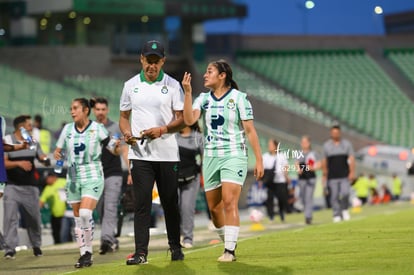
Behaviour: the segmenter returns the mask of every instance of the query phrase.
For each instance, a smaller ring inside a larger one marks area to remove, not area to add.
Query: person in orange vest
[[[387,186],[386,184],[382,184],[381,186],[382,192],[381,202],[384,203],[388,203],[392,200],[392,196],[391,192]]]

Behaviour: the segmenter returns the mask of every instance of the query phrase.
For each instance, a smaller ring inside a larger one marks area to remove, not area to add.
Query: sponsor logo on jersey
[[[79,155],[80,152],[85,150],[86,148],[86,147],[84,143],[79,143],[81,144],[75,144],[74,149],[74,151],[75,155]]]
[[[225,121],[224,117],[218,114],[219,115],[212,115],[211,118],[211,127],[213,130],[217,130],[219,126],[222,126],[223,125]]]
[[[230,142],[230,138],[226,138],[218,136],[216,137],[210,135],[206,137],[206,140],[208,143],[214,141],[212,140],[221,141]]]
[[[207,101],[202,105],[202,109],[204,110],[207,110],[209,107],[209,101]]]

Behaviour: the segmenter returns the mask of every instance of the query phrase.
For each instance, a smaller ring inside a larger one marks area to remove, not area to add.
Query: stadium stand
[[[241,66],[233,65],[235,78],[237,80],[241,90],[264,101],[270,102],[275,105],[279,106],[284,109],[289,110],[298,114],[309,118],[321,124],[328,126],[332,125],[335,120],[327,116],[302,100],[300,100],[283,90],[272,85],[261,79],[254,74],[243,69]]]
[[[326,50],[298,51],[279,51],[269,52],[247,51],[238,53],[237,60],[244,68],[248,69],[283,87],[288,91],[317,107],[327,112],[345,124],[354,129],[377,140],[391,144],[409,146],[414,135],[410,129],[410,121],[414,114],[412,103],[407,97],[397,86],[363,50]]]
[[[414,49],[387,49],[384,53],[400,70],[405,76],[406,77],[414,84]]]
[[[107,98],[109,102],[109,117],[114,119],[119,117],[119,102],[123,86],[123,81],[112,78],[96,77],[90,77],[86,75],[79,75],[77,76],[65,77],[63,83],[67,85],[75,88],[82,91],[84,93],[89,97],[98,97],[98,96]]]
[[[21,71],[13,69],[5,65],[0,65],[0,87],[3,99],[0,104],[0,108],[4,112],[5,116],[11,119],[18,114],[41,114],[44,119],[44,126],[53,130],[57,130],[60,126],[61,122],[70,120],[70,114],[69,107],[72,99],[85,96],[80,91],[70,87],[65,86],[57,82],[48,81],[35,77],[29,75]]]

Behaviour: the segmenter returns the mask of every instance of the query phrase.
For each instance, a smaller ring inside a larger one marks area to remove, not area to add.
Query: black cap
[[[144,56],[152,55],[156,55],[162,58],[163,57],[165,56],[164,50],[164,46],[158,41],[154,40],[152,40],[145,43],[142,48],[141,54]]]
[[[57,173],[56,174],[53,170],[48,172],[47,171],[46,177],[53,176],[58,176]]]

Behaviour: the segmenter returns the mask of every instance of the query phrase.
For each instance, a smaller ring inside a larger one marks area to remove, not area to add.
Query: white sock
[[[225,239],[225,226],[223,226],[219,228],[215,228],[217,229],[215,230],[220,238],[224,243]]]
[[[81,223],[81,228],[83,232],[84,236],[85,248],[85,252],[90,252],[92,255],[92,245],[94,229],[94,222],[92,216],[92,210],[83,208],[79,210],[79,212]]]
[[[225,249],[232,251],[234,251],[236,247],[240,227],[238,226],[224,226],[224,231],[225,235],[224,240],[225,238]]]
[[[75,225],[74,231],[76,240],[80,250],[80,255],[84,255],[86,251],[85,248],[85,239],[83,231],[81,228],[81,221],[80,217],[74,217]]]

